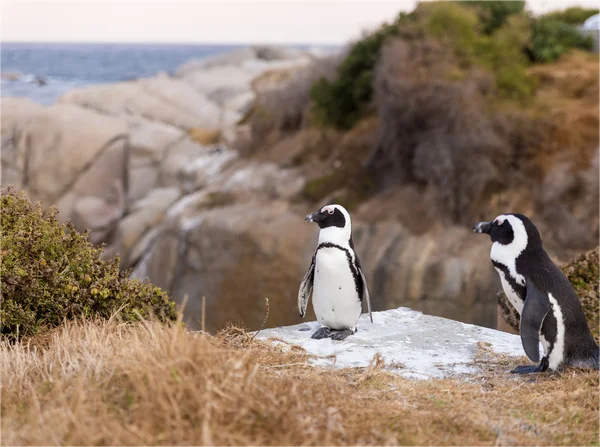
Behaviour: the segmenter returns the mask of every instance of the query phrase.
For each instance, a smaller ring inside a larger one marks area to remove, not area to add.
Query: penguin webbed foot
[[[321,327],[310,337],[313,339],[320,339],[327,338],[331,337],[332,333],[330,329],[326,327]]]
[[[340,341],[345,339],[349,336],[355,333],[355,331],[351,329],[341,330],[332,330],[326,327],[321,327],[310,337],[313,339],[317,339],[330,338],[334,340]]]
[[[548,368],[548,361],[547,357],[543,357],[539,365],[524,365],[518,366],[510,373],[519,374],[530,374],[534,373],[545,372]]]
[[[345,339],[349,336],[353,334],[355,332],[351,329],[347,329],[345,330],[337,331],[333,331],[330,337],[334,340],[338,340],[340,341]]]
[[[534,373],[541,372],[538,365],[521,365],[512,370],[511,373],[518,374],[529,374]]]

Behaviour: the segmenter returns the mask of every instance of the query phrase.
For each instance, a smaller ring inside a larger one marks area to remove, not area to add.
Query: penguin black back
[[[591,333],[580,301],[572,285],[562,271],[551,259],[547,253],[541,246],[538,250],[526,251],[516,261],[517,270],[526,273],[528,280],[532,281],[541,292],[547,295],[551,295],[557,302],[562,314],[566,336],[564,357],[568,364],[598,368],[598,364],[600,351]],[[549,313],[546,318],[550,318],[546,328],[552,331],[550,337],[555,336],[556,320],[554,313]]]
[[[526,353],[532,360],[537,362],[539,355],[538,341],[541,341],[544,348],[545,356],[538,367],[519,367],[514,372],[539,372],[548,368],[552,370],[559,369],[564,364],[599,369],[600,349],[591,335],[581,304],[574,289],[564,274],[552,261],[544,249],[541,237],[535,225],[523,214],[503,214],[491,222],[480,222],[474,226],[473,232],[489,234],[493,243],[491,253],[492,262],[500,274],[505,292],[521,316],[520,331]]]

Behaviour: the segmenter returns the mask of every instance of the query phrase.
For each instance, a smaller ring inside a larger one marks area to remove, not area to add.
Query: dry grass
[[[505,372],[516,359],[490,358],[483,349],[480,361],[485,371],[469,382],[456,379],[415,382],[399,378],[385,371],[381,359],[375,358],[370,368],[335,370],[311,366],[305,353],[297,347],[285,350],[250,338],[244,331],[231,329],[214,337],[151,324],[125,325],[114,323],[69,324],[28,344],[2,345],[1,355],[2,381],[2,445],[81,445],[98,444],[122,445],[185,444],[285,445],[296,444],[463,444],[579,445],[598,444],[598,373],[570,370],[559,376],[515,377]]]
[[[538,162],[546,173],[557,163],[566,160],[575,164],[578,168],[587,167],[590,161],[598,151],[599,139],[598,129],[599,123],[599,79],[600,69],[598,56],[581,51],[571,51],[559,59],[556,63],[536,65],[529,72],[537,77],[540,85],[536,94],[537,100],[533,111],[549,120],[550,126],[546,129],[547,134],[538,154]]]

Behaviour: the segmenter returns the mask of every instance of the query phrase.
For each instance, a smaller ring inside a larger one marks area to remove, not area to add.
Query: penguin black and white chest
[[[356,331],[357,322],[362,312],[362,304],[365,300],[372,321],[369,293],[366,281],[357,255],[354,250],[350,214],[341,205],[327,205],[316,212],[306,216],[305,220],[319,224],[320,230],[317,247],[310,266],[299,288],[298,307],[300,315],[304,317],[309,296],[312,289],[312,301],[316,317],[322,327],[313,334],[312,338],[320,339],[329,337],[336,340],[342,340]]]
[[[543,345],[544,354],[538,366],[519,366],[513,372],[522,374],[527,373],[559,370],[565,365],[596,369],[600,369],[600,349],[591,334],[580,302],[573,287],[563,273],[552,261],[544,249],[539,232],[530,219],[520,214],[502,214],[491,222],[480,222],[473,227],[473,232],[489,234],[493,243],[490,255],[492,262],[500,277],[503,289],[509,300],[520,315],[520,334],[525,352],[532,361],[537,363],[540,359],[539,342]]]

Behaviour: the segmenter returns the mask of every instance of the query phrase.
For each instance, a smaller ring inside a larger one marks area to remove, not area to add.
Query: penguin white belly
[[[540,341],[542,345],[544,353],[544,356],[548,356],[549,352],[550,345],[548,341],[546,339],[544,335],[540,333]]]
[[[337,248],[324,248],[319,249],[316,256],[312,302],[317,319],[320,324],[334,330],[354,329],[362,310],[362,304],[359,300],[353,275],[345,252]]]
[[[564,363],[565,340],[566,328],[562,310],[559,304],[552,294],[553,293],[548,293],[548,298],[551,305],[551,312],[553,312],[557,326],[556,338],[553,344],[552,349],[548,356],[549,367],[552,371],[557,369]]]
[[[504,272],[500,269],[496,268],[501,280],[502,288],[511,304],[513,305],[519,314],[521,314],[524,306],[524,302],[519,296],[506,279]]]

